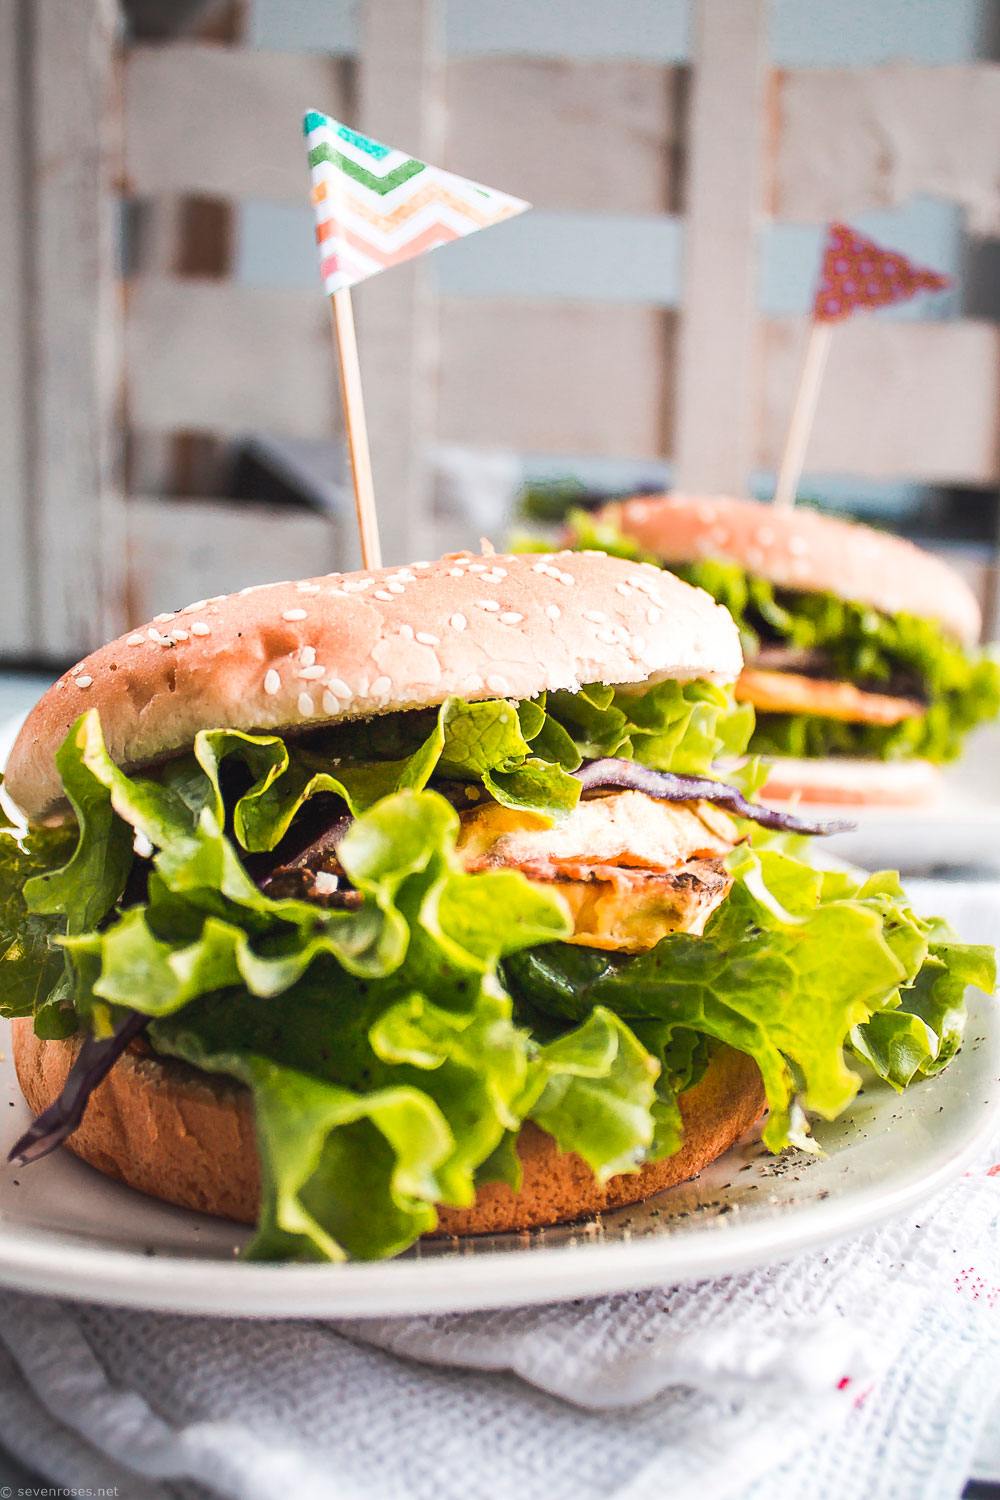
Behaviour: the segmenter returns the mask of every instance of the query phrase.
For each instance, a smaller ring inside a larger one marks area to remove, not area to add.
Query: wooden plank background
[[[0,652],[29,655],[33,647],[34,623],[32,606],[34,555],[31,532],[31,472],[27,436],[30,377],[29,372],[27,254],[28,185],[24,152],[26,144],[23,124],[27,107],[25,67],[27,49],[19,32],[17,8],[9,4],[0,6],[0,199],[5,207],[0,214],[0,522],[3,528],[3,586],[0,590]]]
[[[983,61],[965,65],[921,66],[908,63],[864,69],[811,69],[778,74],[776,82],[776,147],[768,207],[777,217],[816,223],[898,205],[919,194],[960,204],[972,232],[986,237],[1000,235],[1000,171],[997,166],[1000,131],[1000,65]]]
[[[186,255],[184,227],[214,215],[221,236],[244,202],[304,206],[307,175],[299,123],[303,105],[318,105],[462,173],[530,198],[542,212],[682,222],[685,274],[678,308],[557,296],[436,296],[426,260],[371,281],[356,294],[373,452],[389,558],[439,551],[427,466],[436,444],[578,458],[674,460],[677,482],[701,489],[742,489],[753,467],[773,467],[779,453],[804,330],[796,319],[762,319],[757,306],[758,233],[767,216],[809,225],[934,194],[959,204],[974,235],[1000,234],[1000,184],[995,167],[1000,67],[990,64],[768,70],[764,0],[695,0],[691,67],[607,57],[445,56],[442,0],[360,0],[357,55],[277,53],[188,41],[128,48],[118,70],[115,0],[39,0],[0,9],[0,189],[26,212],[0,219],[0,449],[9,558],[0,599],[0,648],[54,656],[81,648],[121,620],[241,581],[335,564],[341,542],[330,519],[248,509],[241,527],[227,502],[165,503],[166,471],[190,445],[260,433],[299,438],[336,438],[340,417],[325,303],[319,291],[257,289],[231,280],[229,254]],[[989,487],[1000,480],[1000,329],[991,323],[862,320],[838,330],[808,466],[811,471]],[[124,293],[124,345],[114,269],[117,184],[123,182],[153,227]],[[123,401],[141,493],[122,505],[120,452]],[[30,121],[30,151],[20,152],[16,120]]]
[[[697,8],[696,48],[701,63],[695,70],[691,109],[690,185],[687,201],[685,270],[679,352],[675,487],[709,493],[741,490],[747,481],[753,447],[752,408],[746,394],[754,386],[757,313],[757,219],[765,133],[766,42],[770,16],[768,0],[744,0],[738,8],[710,3]]]
[[[114,187],[121,173],[116,48],[118,13],[114,0],[78,0],[71,6],[43,0],[25,9],[30,16],[30,159],[26,164],[33,186],[28,225],[31,236],[27,286],[31,301],[31,351],[30,432],[32,475],[31,515],[38,565],[32,586],[39,591],[33,646],[38,654],[52,656],[95,645],[124,625],[120,381],[120,292],[115,276],[118,254]]]

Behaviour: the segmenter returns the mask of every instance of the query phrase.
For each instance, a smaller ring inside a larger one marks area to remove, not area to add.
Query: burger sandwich
[[[744,749],[753,715],[730,695],[742,664],[738,631],[723,607],[664,570],[602,555],[558,553],[541,556],[452,555],[438,562],[258,587],[190,605],[96,651],[47,691],[26,722],[10,756],[5,790],[25,819],[0,837],[0,1006],[13,1021],[17,1076],[37,1118],[11,1154],[28,1162],[63,1143],[100,1170],[153,1196],[257,1225],[248,1254],[281,1260],[389,1256],[423,1235],[524,1229],[636,1201],[698,1172],[767,1111],[768,1147],[809,1146],[809,1116],[834,1117],[852,1101],[862,1063],[897,1089],[944,1066],[960,1044],[966,983],[992,984],[991,954],[914,915],[894,877],[823,873],[797,858],[789,835],[812,829],[714,776],[713,763]]]
[[[757,710],[751,751],[773,758],[765,793],[770,798],[798,797],[825,802],[920,803],[936,795],[940,765],[958,756],[968,731],[1000,712],[1000,666],[977,648],[981,628],[980,607],[963,577],[940,559],[905,540],[807,508],[783,509],[749,500],[668,495],[611,503],[594,518],[578,512],[573,528],[573,543],[659,563],[690,583],[704,588],[729,609],[740,628],[746,664],[736,687],[737,698]]]

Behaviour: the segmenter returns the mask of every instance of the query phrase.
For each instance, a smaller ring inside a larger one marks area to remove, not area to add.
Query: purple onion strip
[[[91,1094],[103,1080],[119,1057],[148,1024],[150,1017],[132,1012],[110,1037],[98,1039],[89,1036],[83,1042],[60,1095],[33,1123],[9,1151],[8,1161],[23,1165],[39,1160],[61,1145],[79,1127]]]
[[[616,788],[640,791],[659,800],[674,802],[701,800],[717,805],[736,815],[770,829],[809,835],[824,835],[849,830],[857,825],[845,820],[809,820],[747,800],[737,788],[706,777],[688,776],[654,770],[625,759],[608,757],[586,763],[573,774],[585,790]]]

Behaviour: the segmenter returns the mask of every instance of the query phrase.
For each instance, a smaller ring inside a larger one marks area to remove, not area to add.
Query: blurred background
[[[971,577],[996,633],[1000,425],[1000,4],[981,0],[547,0],[5,0],[0,12],[0,174],[6,211],[0,217],[0,490],[3,518],[0,654],[5,662],[54,666],[160,610],[256,581],[354,566],[357,554],[341,441],[333,353],[315,257],[301,114],[314,105],[421,157],[533,201],[534,212],[363,284],[355,298],[386,558],[398,562],[506,535],[512,525],[555,523],[567,505],[663,486],[769,496],[787,421],[826,221],[836,217],[955,279],[955,289],[837,328],[801,495],[902,531],[947,552]]]

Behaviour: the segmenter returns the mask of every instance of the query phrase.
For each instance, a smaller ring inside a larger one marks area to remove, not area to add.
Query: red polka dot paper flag
[[[843,320],[859,309],[872,309],[906,301],[923,291],[939,291],[952,285],[950,278],[932,270],[916,265],[900,254],[886,249],[842,223],[833,223],[829,227],[818,288],[814,299],[813,316],[819,322],[833,322]]]

